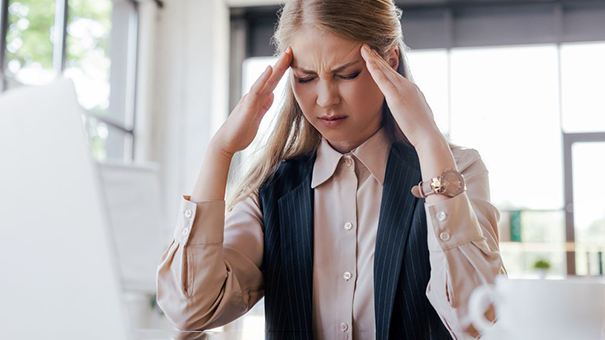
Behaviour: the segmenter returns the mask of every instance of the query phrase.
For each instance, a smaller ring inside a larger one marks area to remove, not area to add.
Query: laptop
[[[45,339],[80,340],[85,339],[116,340],[129,338],[126,310],[120,299],[121,284],[114,237],[108,222],[108,214],[98,169],[91,156],[73,83],[69,80],[60,79],[49,85],[14,89],[0,96],[0,339]]]

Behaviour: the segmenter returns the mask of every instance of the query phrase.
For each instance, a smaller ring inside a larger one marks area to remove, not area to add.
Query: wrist
[[[222,158],[228,161],[231,161],[235,153],[230,152],[228,151],[219,144],[216,140],[212,139],[209,145],[209,151],[210,151],[218,155]]]
[[[421,142],[417,143],[414,147],[419,155],[423,153],[433,153],[438,150],[445,148],[449,150],[449,146],[447,140],[440,132],[438,133],[425,134]]]

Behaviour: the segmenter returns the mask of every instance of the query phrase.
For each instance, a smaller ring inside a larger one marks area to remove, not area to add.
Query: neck
[[[368,129],[368,133],[364,133],[364,136],[357,140],[353,141],[349,140],[345,141],[334,142],[327,140],[331,147],[335,150],[342,154],[348,153],[356,148],[362,144],[370,138],[379,131],[383,124],[379,124],[378,126],[372,129]]]

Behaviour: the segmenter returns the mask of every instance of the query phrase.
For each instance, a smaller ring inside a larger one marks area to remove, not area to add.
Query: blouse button
[[[342,332],[346,332],[348,330],[348,326],[347,324],[343,322],[343,323],[340,324],[340,328]]]
[[[350,156],[345,156],[345,164],[350,167],[352,164],[352,160]]]
[[[182,231],[182,235],[185,236],[187,236],[189,232],[189,229],[188,228],[184,228]]]
[[[347,281],[351,279],[352,275],[350,272],[346,272],[343,274],[343,278]]]
[[[348,231],[352,229],[352,223],[348,222],[346,222],[344,226],[344,228]]]
[[[441,211],[439,212],[438,212],[436,216],[439,221],[444,221],[446,219],[447,215],[445,212]]]
[[[187,218],[191,218],[192,214],[192,211],[189,209],[187,209],[184,214],[185,214],[186,219]]]
[[[441,232],[439,236],[442,241],[448,241],[450,238],[450,234],[447,232]]]

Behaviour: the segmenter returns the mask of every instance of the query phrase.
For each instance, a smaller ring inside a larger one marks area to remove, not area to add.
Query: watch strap
[[[428,195],[435,194],[434,190],[431,187],[431,182],[427,181],[421,181],[420,183],[412,188],[412,193],[415,197],[420,198],[424,198],[428,196]]]
[[[420,198],[424,198],[430,195],[437,194],[442,194],[450,197],[452,196],[446,193],[446,189],[442,181],[443,177],[448,171],[453,171],[449,168],[445,168],[447,169],[439,176],[433,178],[429,181],[422,181],[417,185],[412,188],[412,193],[415,197]],[[456,171],[462,178],[463,184],[462,191],[466,190],[466,184],[464,183],[464,179],[462,175]]]

